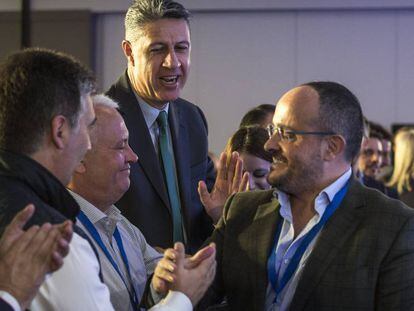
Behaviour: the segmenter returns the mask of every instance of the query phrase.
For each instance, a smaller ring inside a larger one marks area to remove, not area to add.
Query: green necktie
[[[159,128],[159,151],[161,155],[162,163],[163,164],[165,181],[167,186],[168,194],[171,207],[173,222],[173,238],[174,242],[184,242],[182,228],[182,221],[179,194],[174,162],[172,142],[168,125],[167,114],[165,111],[161,111],[157,117],[157,121]]]

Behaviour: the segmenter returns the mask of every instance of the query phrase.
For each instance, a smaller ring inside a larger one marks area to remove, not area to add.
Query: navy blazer
[[[120,208],[125,217],[141,230],[150,245],[166,248],[173,245],[173,230],[171,209],[160,163],[142,112],[130,84],[126,71],[113,86],[107,91],[107,95],[118,102],[130,135],[129,142],[131,147],[138,156],[138,163],[131,165],[131,184],[129,189],[116,205]],[[197,190],[198,180],[205,180],[210,190],[215,180],[213,162],[208,158],[207,123],[201,110],[195,105],[180,98],[169,104],[168,119],[171,131],[177,171],[183,219],[187,237],[187,251],[193,252],[199,248],[203,242],[211,233],[213,228],[212,223],[201,204]]]

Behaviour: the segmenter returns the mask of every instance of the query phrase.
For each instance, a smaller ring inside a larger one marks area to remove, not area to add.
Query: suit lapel
[[[159,195],[166,206],[169,208],[169,202],[166,189],[163,178],[160,163],[154,148],[153,143],[142,112],[135,96],[129,85],[126,73],[120,81],[120,83],[124,90],[123,97],[120,104],[122,113],[128,127],[130,135],[129,141],[130,145],[139,158],[137,165],[140,165],[144,173],[153,186],[155,190]]]
[[[277,225],[281,218],[279,212],[280,204],[275,198],[271,202],[258,206],[256,215],[252,223],[252,232],[256,233],[255,247],[254,251],[256,255],[256,259],[257,265],[255,265],[255,269],[251,271],[253,273],[252,280],[256,280],[255,288],[257,289],[254,294],[255,305],[257,305],[259,310],[263,310],[266,297],[266,291],[268,283],[267,270],[267,262],[275,242],[275,236]]]
[[[322,230],[312,252],[309,257],[305,266],[294,295],[291,305],[291,310],[302,310],[306,304],[307,300],[311,295],[313,290],[318,284],[329,265],[348,238],[351,236],[362,218],[360,215],[364,211],[361,207],[365,204],[362,195],[359,190],[361,186],[355,181],[352,180],[347,194],[337,211],[333,214],[330,220],[326,224]]]

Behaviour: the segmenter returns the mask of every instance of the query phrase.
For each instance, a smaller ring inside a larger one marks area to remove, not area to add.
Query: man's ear
[[[133,66],[134,66],[134,59],[132,51],[132,44],[127,40],[123,40],[121,44],[123,52],[129,63]]]
[[[324,160],[330,161],[338,157],[338,156],[342,156],[345,151],[346,143],[345,138],[340,135],[334,135],[326,137],[325,141],[326,143],[324,153]]]
[[[65,116],[61,115],[57,115],[52,119],[51,124],[51,138],[53,143],[58,149],[62,149],[65,147],[67,139],[68,139],[68,131],[70,131],[70,127],[69,122]]]

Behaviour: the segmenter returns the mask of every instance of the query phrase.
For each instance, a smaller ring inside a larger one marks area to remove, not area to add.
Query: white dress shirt
[[[21,311],[21,308],[19,302],[11,295],[7,292],[2,290],[0,290],[0,298],[4,300],[7,304],[9,304],[11,308],[15,311]]]
[[[137,99],[139,105],[142,112],[148,129],[155,149],[157,156],[159,153],[158,139],[159,135],[159,127],[157,121],[158,116],[161,111],[165,111],[168,116],[169,108],[169,103],[167,103],[165,107],[161,110],[157,109],[158,108],[153,107],[147,103],[140,97],[135,93],[134,93]],[[170,135],[171,137],[171,132]]]
[[[65,257],[63,266],[57,271],[47,276],[45,281],[40,288],[30,307],[30,311],[53,311],[57,310],[62,311],[115,311],[110,301],[110,294],[106,285],[99,280],[99,264],[94,252],[89,244],[85,239],[74,233],[70,246],[69,254]],[[192,311],[192,304],[188,297],[182,293],[178,292],[170,291],[166,297],[156,305],[148,310],[159,311]],[[15,299],[6,292],[3,292],[2,297],[16,311],[21,311],[19,305]]]
[[[51,311],[55,310],[64,311],[68,311],[72,310],[83,311],[97,310],[102,311],[110,311],[114,310],[111,304],[109,291],[106,285],[99,280],[99,264],[95,254],[89,244],[85,239],[74,233],[71,241],[69,254],[64,259],[63,266],[57,271],[47,276],[38,293],[30,306],[30,310],[35,311]]]
[[[276,271],[279,271],[278,276],[278,282],[281,279],[295,252],[306,235],[313,227],[319,223],[327,207],[332,201],[337,192],[344,186],[351,176],[351,168],[347,171],[335,181],[319,193],[315,200],[314,205],[316,213],[296,238],[294,236],[294,231],[290,201],[287,194],[279,190],[275,190],[280,204],[280,214],[283,219],[283,223],[276,250],[276,260],[275,265]],[[270,282],[268,282],[265,305],[265,310],[269,311],[278,310],[283,311],[288,310],[304,267],[308,258],[312,251],[319,236],[320,231],[308,246],[301,259],[296,270],[278,297],[274,304],[276,294]]]
[[[110,298],[110,293],[107,286],[99,280],[99,271],[100,267],[97,258],[88,241],[74,233],[71,241],[68,255],[64,258],[63,265],[59,270],[46,276],[45,280],[31,304],[30,311],[51,311],[55,310],[64,311],[68,310],[85,311],[114,311]],[[121,214],[115,207],[113,218],[126,223],[125,227],[121,225],[119,229],[123,239],[128,233],[132,238],[123,241],[128,257],[131,243],[141,241],[135,245],[135,251],[140,254],[140,258],[134,257],[132,259],[137,269],[132,269],[140,294],[142,292],[141,288],[146,280],[146,275],[141,275],[138,270],[148,269],[149,273],[153,271],[157,262],[162,256],[148,245],[145,242],[144,238],[137,228],[129,228],[127,224],[133,227]],[[192,311],[192,304],[188,297],[180,292],[170,291],[167,296],[150,310],[163,311]],[[21,311],[20,305],[15,298],[5,291],[0,291],[0,297],[12,307],[14,311]],[[123,303],[128,307],[129,297]],[[103,274],[105,275],[105,265],[102,265]],[[104,255],[100,253],[102,262]]]
[[[174,291],[170,291],[167,296],[156,305],[149,309],[149,311],[192,311],[193,309],[192,304],[188,297],[184,294],[180,292]],[[20,306],[16,299],[7,292],[0,290],[0,297],[7,303],[11,306],[14,311],[21,311]]]
[[[180,292],[174,291],[169,291],[168,295],[156,305],[149,309],[149,311],[192,311],[193,307],[191,302],[189,298],[184,294]]]
[[[133,310],[129,295],[132,285],[139,301],[144,291],[148,276],[152,274],[158,262],[164,256],[147,244],[143,234],[123,216],[119,210],[113,205],[104,213],[82,197],[71,191],[69,191],[79,205],[82,211],[95,227],[109,253],[115,261],[123,276],[122,279],[103,251],[83,224],[79,220],[77,223],[89,237],[94,244],[99,254],[104,282],[109,287],[112,304],[117,311],[129,311]],[[116,241],[113,235],[116,227],[118,228],[129,264],[131,275],[128,273]],[[128,288],[125,286],[124,279],[127,284]]]

